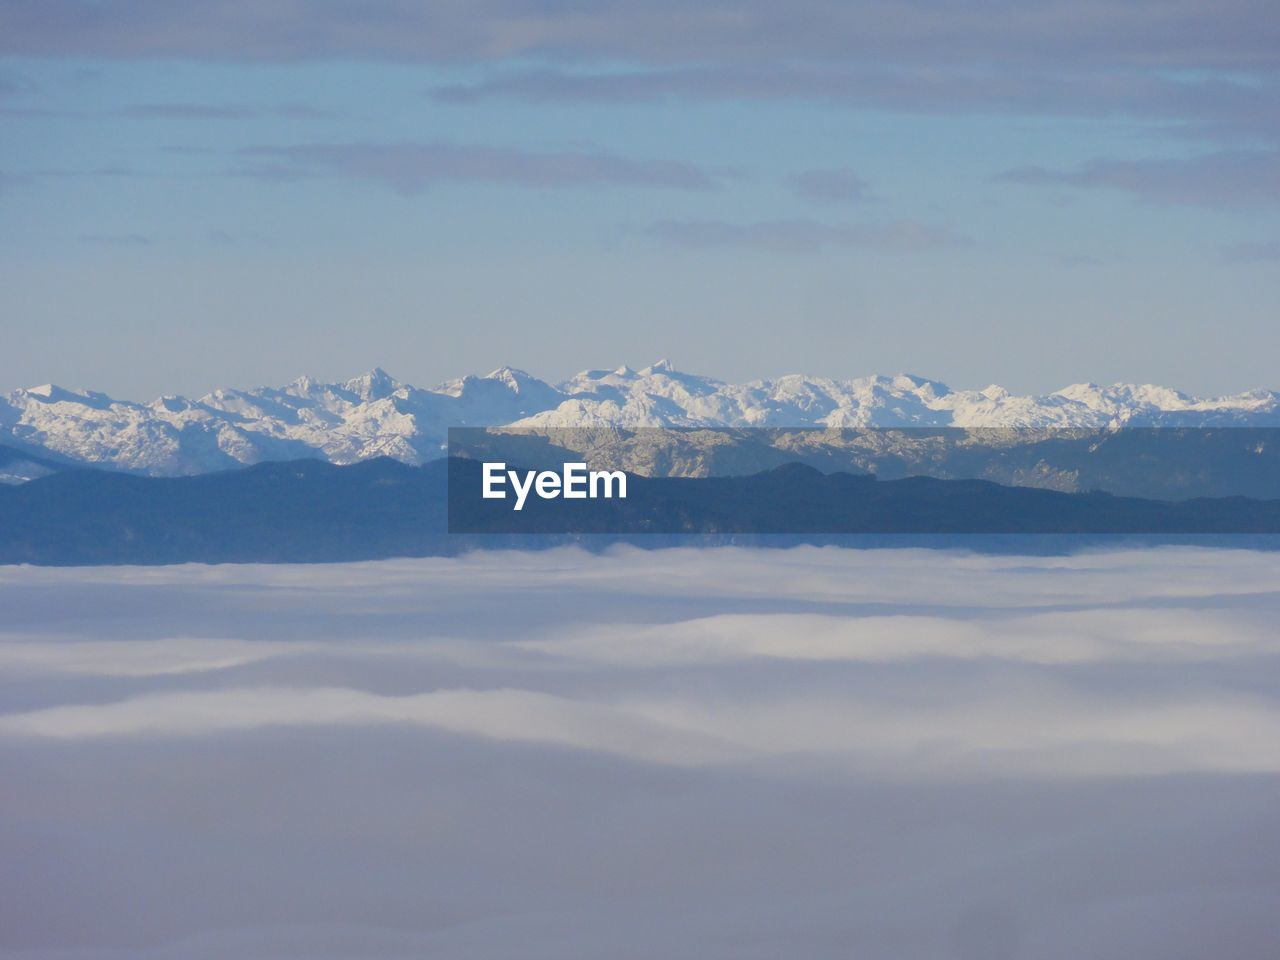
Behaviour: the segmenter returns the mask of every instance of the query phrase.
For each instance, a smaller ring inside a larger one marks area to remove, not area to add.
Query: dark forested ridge
[[[1005,486],[978,480],[943,480],[921,477],[885,481],[846,473],[825,474],[797,463],[745,477],[649,478],[630,476],[627,500],[529,500],[524,511],[514,514],[509,501],[481,500],[478,462],[441,459],[416,468],[383,457],[344,467],[313,460],[265,463],[239,470],[179,478],[151,478],[94,470],[68,470],[0,490],[0,562],[56,565],[201,562],[320,562],[451,554],[480,547],[543,547],[569,542],[597,545],[623,541],[649,546],[722,543],[964,546],[1030,552],[1059,552],[1065,545],[1139,538],[1152,542],[1209,540],[1268,547],[1280,529],[1280,501],[1235,497],[1172,502]]]

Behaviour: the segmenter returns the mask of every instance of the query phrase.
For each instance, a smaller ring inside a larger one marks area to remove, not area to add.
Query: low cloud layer
[[[1266,957],[1280,932],[1273,907],[1280,779],[1279,556],[1262,552],[1173,548],[1041,558],[803,548],[784,551],[717,550],[503,553],[342,565],[52,569],[0,567],[0,804],[0,956],[8,960],[196,960],[218,956],[340,958],[736,958],[887,956],[1133,960]]]

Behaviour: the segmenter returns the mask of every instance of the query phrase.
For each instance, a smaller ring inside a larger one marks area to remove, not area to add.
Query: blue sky
[[[1264,2],[1030,3],[770,4],[561,2],[177,3],[14,0],[0,12],[0,389],[51,381],[133,397],[355,374],[378,364],[419,385],[508,363],[554,380],[580,369],[671,358],[682,368],[735,380],[797,372],[834,376],[910,371],[961,386],[1046,391],[1077,381],[1155,381],[1202,393],[1280,386],[1274,359],[1280,346],[1280,12]]]

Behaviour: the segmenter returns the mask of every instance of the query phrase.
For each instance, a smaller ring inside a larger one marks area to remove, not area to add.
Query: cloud
[[[173,4],[160,0],[119,0],[107,10],[87,0],[11,0],[0,9],[0,52],[12,55],[227,59],[287,62],[320,58],[453,62],[536,56],[571,61],[615,60],[665,64],[675,61],[749,63],[817,58],[837,62],[879,57],[918,63],[1014,63],[1144,64],[1159,68],[1273,69],[1280,60],[1276,21],[1266,0],[1228,0],[1211,6],[1174,0],[1150,4],[1082,4],[1058,0],[1037,0],[1013,5],[992,0],[960,5],[932,1],[907,7],[885,0],[854,4],[820,0],[800,0],[783,8],[763,0],[747,0],[728,9],[715,0],[642,4],[611,0],[568,6],[524,0],[456,0],[424,6],[411,0],[265,0],[248,7],[236,0],[212,0],[199,4]]]
[[[0,635],[0,669],[24,674],[65,673],[110,676],[156,676],[225,669],[275,657],[293,655],[315,649],[301,643],[251,642],[233,638],[173,638],[160,641],[103,641],[85,640],[54,643],[23,643]]]
[[[1280,654],[1280,643],[1267,624],[1246,617],[1230,621],[1218,612],[1131,610],[1045,612],[1028,615],[956,619],[915,614],[844,616],[825,614],[725,614],[653,626],[603,627],[568,631],[552,639],[521,641],[519,647],[561,657],[636,667],[725,663],[761,659],[877,663],[910,663],[931,658],[962,661],[987,659],[1038,664],[1191,663]]]
[[[20,174],[13,174],[4,172],[0,172],[0,197],[15,187],[23,185],[30,182],[30,178]]]
[[[1059,260],[1063,265],[1074,267],[1094,267],[1101,266],[1106,262],[1101,258],[1093,255],[1073,254],[1060,256]]]
[[[53,179],[91,177],[128,178],[142,176],[141,172],[133,168],[117,166],[101,166],[92,168],[43,168],[27,171],[24,175],[33,178],[49,178]]]
[[[303,119],[327,119],[336,116],[332,112],[303,104],[294,103],[263,107],[240,104],[213,104],[182,102],[132,104],[120,110],[119,115],[132,118],[149,119],[169,119],[228,120],[266,118]]]
[[[0,112],[0,117],[15,119],[43,120],[52,119],[82,119],[89,115],[81,111],[76,111],[29,107],[1,107]]]
[[[530,101],[811,98],[874,109],[1138,119],[1196,138],[1280,142],[1280,119],[1273,107],[1280,84],[1280,28],[1267,0],[1228,0],[1216,5],[1177,0],[1148,3],[1078,3],[1062,0],[898,3],[803,0],[787,5],[750,0],[726,7],[718,0],[637,4],[613,0],[567,6],[524,0],[453,0],[425,5],[407,0],[266,0],[250,5],[231,0],[179,5],[158,0],[117,0],[108,7],[85,0],[13,0],[0,6],[0,55],[215,60],[284,63],[318,60],[368,60],[486,67],[478,79],[433,90],[437,99],[463,103],[496,96]]]
[[[107,246],[130,247],[143,247],[150,246],[152,242],[150,238],[144,235],[136,233],[126,234],[81,234],[78,239],[84,243]]]
[[[68,739],[135,737],[199,737],[281,727],[410,725],[511,742],[534,742],[678,766],[719,765],[777,756],[829,754],[837,769],[851,761],[860,769],[930,777],[996,773],[1058,778],[1206,771],[1280,772],[1280,708],[1240,696],[1196,699],[1174,704],[1103,702],[1050,687],[941,697],[929,702],[881,703],[831,695],[753,697],[748,704],[720,695],[709,701],[658,695],[601,703],[522,690],[442,690],[405,696],[390,696],[353,689],[286,686],[167,692],[102,704],[60,706],[0,716],[0,737]],[[916,759],[930,747],[927,764]]]
[[[807,220],[776,220],[745,223],[699,220],[665,220],[646,227],[645,233],[667,245],[690,248],[735,247],[791,253],[816,253],[834,247],[844,247],[897,252],[913,252],[959,245],[968,241],[950,229],[905,220],[879,224],[829,224]]]
[[[31,185],[43,180],[73,179],[98,177],[115,178],[128,178],[142,176],[141,172],[131,168],[114,166],[103,166],[95,168],[44,168],[27,170],[16,172],[0,172],[0,193],[15,187]]]
[[[821,203],[829,202],[840,203],[866,199],[867,182],[850,169],[823,169],[803,172],[792,177],[791,184],[797,195],[806,200]]]
[[[23,75],[7,69],[0,69],[0,98],[5,98],[31,92],[35,89],[35,85],[30,79]]]
[[[419,725],[509,741],[531,741],[624,755],[636,760],[680,765],[729,761],[749,755],[751,751],[690,730],[668,727],[659,717],[651,719],[622,709],[524,691],[508,690],[446,690],[396,698],[353,689],[278,687],[159,694],[110,704],[55,707],[26,714],[0,716],[0,736],[67,738],[135,736],[196,736],[273,727],[397,724]]]
[[[1258,263],[1266,263],[1280,260],[1280,241],[1248,241],[1225,246],[1221,248],[1222,257],[1226,262],[1243,264]]]
[[[710,189],[718,184],[715,175],[696,167],[674,161],[636,160],[605,153],[565,152],[538,152],[488,146],[427,142],[419,143],[342,143],[252,147],[240,152],[251,163],[232,172],[266,181],[290,181],[316,176],[333,176],[376,183],[406,195],[417,194],[441,182],[482,182],[553,188],[607,184],[691,190]]]
[[[769,763],[779,756],[825,757],[820,766],[929,778],[1002,774],[1059,778],[1223,770],[1280,772],[1280,702],[1257,686],[1257,670],[1280,656],[1270,614],[1277,560],[1270,554],[1177,550],[1042,559],[974,557],[922,551],[841,551],[804,548],[790,551],[616,551],[601,559],[576,551],[301,568],[4,571],[0,597],[21,618],[27,602],[55,587],[74,623],[95,623],[93,636],[0,634],[0,735],[11,738],[91,739],[211,737],[276,729],[395,727],[442,731],[511,743],[536,743],[675,766]],[[135,636],[140,620],[103,618],[102,610],[142,610],[155,638]],[[526,596],[518,621],[490,598],[514,591]],[[174,629],[197,622],[223,636],[173,638]],[[358,632],[333,631],[338,610]],[[49,684],[67,673],[78,678],[70,685]],[[27,705],[13,710],[14,690]]]
[[[1024,166],[1006,170],[997,177],[999,181],[1035,186],[1117,190],[1129,193],[1143,201],[1156,204],[1210,207],[1230,209],[1248,209],[1280,203],[1280,150],[1260,150],[1210,153],[1186,159],[1158,159],[1133,161],[1098,160],[1075,170],[1055,170],[1039,166]]]
[[[430,92],[438,102],[464,104],[492,98],[534,102],[746,101],[804,99],[848,107],[926,114],[969,114],[1098,118],[1124,117],[1153,126],[1154,130],[1184,137],[1229,142],[1280,141],[1280,118],[1272,106],[1280,93],[1280,78],[1274,70],[1247,77],[1178,77],[1132,65],[1089,70],[1027,63],[978,66],[934,61],[927,64],[813,61],[805,63],[666,67],[598,72],[549,68],[503,71],[473,82],[440,86]]]
[[[199,960],[216,957],[358,958],[775,960],[778,956],[1010,958],[1021,955],[1157,960],[1268,956],[1279,936],[1274,869],[1280,855],[1280,703],[1279,552],[1169,548],[1033,557],[913,550],[614,549],[598,554],[570,549],[325,565],[38,568],[0,565],[0,785],[0,959],[9,960]]]
[[[209,243],[225,247],[237,246],[243,243],[264,239],[260,233],[254,232],[233,231],[221,228],[212,228],[207,230],[204,236]]]

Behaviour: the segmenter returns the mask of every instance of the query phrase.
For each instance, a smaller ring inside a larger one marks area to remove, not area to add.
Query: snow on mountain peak
[[[500,382],[516,393],[520,393],[524,387],[543,383],[524,370],[504,365],[487,374],[483,379]]]
[[[382,399],[396,392],[403,385],[388,374],[380,367],[376,367],[361,377],[346,381],[343,385],[345,389],[367,402]]]
[[[736,384],[678,371],[665,359],[637,371],[625,365],[609,370],[586,370],[555,387],[522,370],[504,365],[483,377],[465,376],[426,390],[400,383],[380,368],[342,383],[323,383],[305,376],[282,388],[218,389],[196,401],[169,395],[147,404],[130,403],[87,391],[73,392],[48,383],[0,397],[0,444],[6,435],[28,446],[39,446],[76,460],[159,474],[195,473],[265,460],[318,456],[339,464],[384,454],[414,463],[440,456],[448,427],[514,424],[543,427],[613,426],[938,427],[1100,428],[1122,424],[1161,426],[1280,426],[1280,394],[1262,389],[1230,397],[1197,398],[1160,386],[1075,384],[1044,396],[1018,396],[995,384],[980,390],[954,390],[939,382],[908,374],[842,380],[795,375]]]
[[[642,376],[650,376],[661,373],[671,373],[676,371],[670,360],[663,358],[639,371]]]
[[[50,404],[67,403],[82,405],[96,409],[104,409],[114,401],[104,394],[87,390],[74,390],[62,387],[52,383],[46,383],[17,392]]]

